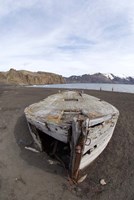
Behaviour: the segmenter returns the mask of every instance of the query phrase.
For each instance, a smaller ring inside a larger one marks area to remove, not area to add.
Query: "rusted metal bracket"
[[[72,136],[70,144],[71,144],[71,149],[70,172],[70,177],[76,182],[78,181],[80,177],[79,176],[79,168],[81,160],[83,153],[84,148],[87,136],[88,130],[89,119],[86,119],[74,118],[72,125]]]

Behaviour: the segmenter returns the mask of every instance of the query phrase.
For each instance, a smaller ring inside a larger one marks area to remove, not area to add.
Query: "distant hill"
[[[92,74],[86,74],[79,76],[75,76],[75,75],[68,77],[63,77],[60,75],[52,73],[44,72],[33,72],[24,70],[20,70],[10,69],[9,71],[5,72],[0,72],[0,85],[2,82],[2,84],[29,85],[34,85],[53,84],[72,83],[108,83],[127,84],[134,84],[134,77],[130,76],[129,77],[121,76],[116,76],[113,74],[107,74],[97,73],[90,75]]]
[[[65,79],[61,76],[53,73],[41,72],[33,72],[22,70],[18,70],[18,71],[14,69],[10,69],[9,71],[5,72],[0,72],[0,83],[7,84],[24,85],[31,85],[48,84],[57,84],[64,83],[65,81]]]
[[[76,76],[74,75],[69,77],[65,77],[66,84],[67,83],[109,83],[124,84],[134,84],[134,77],[129,77],[131,76],[127,77],[123,76],[122,77],[116,76],[113,74],[108,74],[96,73],[91,75],[89,74],[85,74],[81,76]]]

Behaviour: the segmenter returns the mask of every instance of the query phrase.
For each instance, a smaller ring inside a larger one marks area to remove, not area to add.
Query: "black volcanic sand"
[[[0,200],[77,200],[81,199],[104,200],[134,200],[134,94],[86,90],[85,93],[87,93],[100,98],[112,104],[118,108],[120,112],[120,116],[113,136],[105,151],[87,168],[88,177],[84,182],[77,186],[71,186],[68,181],[67,174],[61,165],[54,162],[51,166],[48,160],[52,160],[44,153],[36,153],[25,149],[24,147],[32,144],[32,139],[29,133],[25,117],[23,112],[25,107],[46,97],[51,94],[56,93],[59,89],[24,88],[4,86],[0,86]],[[100,179],[104,179],[107,184],[103,186],[99,183]]]

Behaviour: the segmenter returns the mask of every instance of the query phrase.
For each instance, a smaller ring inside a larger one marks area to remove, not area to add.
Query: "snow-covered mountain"
[[[85,74],[80,76],[76,76],[74,75],[64,79],[67,81],[65,82],[70,83],[109,83],[126,84],[134,84],[134,77],[132,76],[119,75],[115,75],[111,73],[96,73],[94,74]]]
[[[114,75],[110,73],[106,73],[108,74],[102,74],[105,76],[109,79],[113,80],[114,79]]]
[[[128,79],[130,76],[126,76],[125,74],[121,74],[115,75],[114,73],[114,75],[111,73],[107,73],[103,74],[103,75],[112,80],[116,77],[118,77],[122,79]],[[134,76],[131,76],[132,77],[130,78],[134,78]]]

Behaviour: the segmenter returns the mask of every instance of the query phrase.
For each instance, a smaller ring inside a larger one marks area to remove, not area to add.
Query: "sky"
[[[134,0],[53,0],[0,0],[0,71],[7,71],[11,68],[19,70],[23,69],[33,71],[43,71],[56,73],[64,76],[88,74],[91,74],[99,72],[104,73],[111,73],[118,75],[134,76]]]

